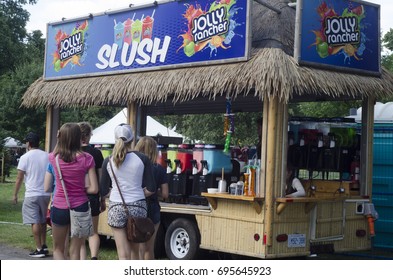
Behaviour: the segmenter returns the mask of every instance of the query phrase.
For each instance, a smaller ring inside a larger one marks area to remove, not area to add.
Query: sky
[[[115,10],[125,8],[131,4],[138,5],[155,2],[152,0],[38,0],[36,5],[26,5],[25,8],[30,12],[30,20],[27,25],[27,31],[31,32],[34,30],[41,30],[46,38],[46,24],[50,22],[55,22],[60,21],[63,17],[68,18],[74,18],[90,14],[100,13],[109,10]],[[369,2],[381,5],[381,30],[383,35],[393,27],[393,0],[369,0]]]

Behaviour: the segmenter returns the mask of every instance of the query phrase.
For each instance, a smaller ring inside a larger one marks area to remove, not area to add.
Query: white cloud
[[[153,0],[73,0],[39,0],[37,4],[33,5],[26,5],[25,7],[30,13],[30,20],[27,26],[27,31],[31,32],[34,30],[41,30],[45,35],[46,31],[46,23],[60,21],[63,17],[68,18],[75,18],[79,16],[87,15],[90,13],[100,13],[110,9],[114,10],[124,8],[132,4],[137,5],[149,3],[153,3]],[[393,28],[393,0],[369,0],[368,2],[381,5],[381,30],[384,34]]]
[[[27,25],[27,31],[31,32],[34,30],[41,30],[43,34],[46,34],[46,24],[50,22],[55,22],[59,21],[63,18],[74,18],[92,13],[93,14],[100,13],[109,10],[114,10],[128,7],[131,3],[136,5],[153,2],[152,0],[148,1],[144,0],[118,0],[114,1],[108,0],[40,0],[34,5],[25,5],[24,7],[30,14],[30,19]]]

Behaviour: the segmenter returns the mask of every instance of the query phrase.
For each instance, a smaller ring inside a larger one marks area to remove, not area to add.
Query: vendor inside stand
[[[288,162],[287,166],[286,175],[286,184],[285,197],[304,197],[306,194],[305,190],[301,182],[295,175],[295,171],[294,167],[290,164]]]

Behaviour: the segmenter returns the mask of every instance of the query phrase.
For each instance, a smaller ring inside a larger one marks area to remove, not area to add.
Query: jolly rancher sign
[[[348,0],[297,0],[297,6],[295,44],[295,57],[300,64],[335,70],[338,70],[376,76],[380,76],[380,6],[375,4],[356,0],[352,1]]]
[[[109,11],[100,14],[48,24],[47,31],[44,78],[50,80],[78,77],[116,74],[126,72],[146,71],[170,68],[243,61],[248,59],[251,38],[249,25],[251,0],[186,0],[184,1],[169,1],[115,11]]]

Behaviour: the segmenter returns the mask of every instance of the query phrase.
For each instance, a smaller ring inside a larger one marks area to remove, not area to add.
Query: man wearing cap
[[[16,205],[18,201],[18,193],[24,180],[25,186],[25,196],[22,208],[23,224],[32,224],[32,232],[36,245],[36,249],[28,255],[32,256],[30,257],[39,258],[45,257],[49,253],[46,244],[46,215],[51,193],[46,193],[44,190],[44,179],[48,162],[48,154],[45,152],[39,149],[39,136],[33,132],[29,132],[24,140],[27,146],[27,152],[21,156],[17,167],[18,171],[15,186],[13,201]]]

